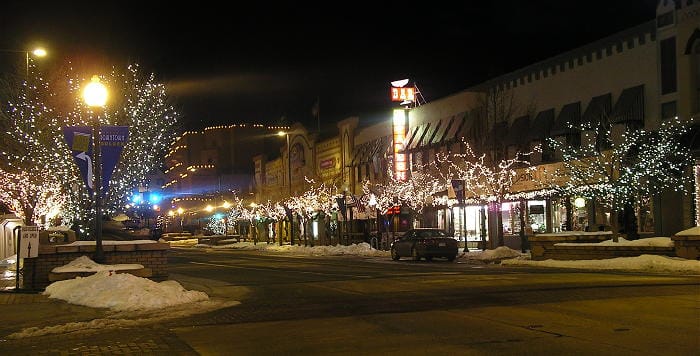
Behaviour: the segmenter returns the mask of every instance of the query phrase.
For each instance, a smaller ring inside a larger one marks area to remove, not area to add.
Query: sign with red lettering
[[[411,101],[411,102],[415,101],[415,87],[392,87],[390,92],[392,101]]]
[[[323,170],[336,167],[335,166],[335,158],[331,158],[329,159],[321,160],[320,163],[320,168]]]

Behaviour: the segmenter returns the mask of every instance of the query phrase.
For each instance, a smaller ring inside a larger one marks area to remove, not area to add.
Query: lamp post
[[[227,236],[228,234],[228,223],[229,209],[231,206],[232,205],[228,202],[224,200],[222,206],[224,209],[224,236]]]
[[[98,115],[93,121],[93,132],[94,158],[94,187],[96,216],[95,227],[95,238],[96,244],[95,261],[99,263],[104,262],[104,255],[102,243],[102,190],[100,139],[100,120]],[[94,74],[90,83],[86,85],[83,91],[83,98],[86,104],[90,107],[104,107],[106,103],[108,95],[107,89],[100,81],[98,76]]]
[[[17,53],[24,53],[25,55],[25,79],[28,80],[29,76],[29,61],[30,53],[36,57],[44,57],[47,55],[47,51],[42,48],[38,47],[30,51],[24,50],[6,50],[4,49],[0,50],[0,52]]]
[[[291,178],[291,157],[289,137],[289,132],[279,131],[278,136],[286,136],[287,162],[287,168],[288,188],[288,192],[290,199],[292,195]],[[293,215],[289,215],[289,227],[288,225],[290,240],[290,245],[294,245],[293,219]]]

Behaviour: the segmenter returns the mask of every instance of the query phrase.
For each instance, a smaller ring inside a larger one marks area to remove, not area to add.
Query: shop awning
[[[593,97],[588,105],[581,118],[581,124],[591,128],[597,127],[607,119],[611,111],[611,103],[612,97],[610,93],[594,97]]]
[[[539,112],[534,119],[531,124],[529,133],[528,138],[529,141],[533,141],[537,140],[541,141],[549,137],[552,126],[555,118],[554,109],[551,109]]]
[[[457,134],[462,137],[473,147],[475,147],[475,144],[483,141],[483,137],[487,134],[487,129],[483,120],[479,119],[483,116],[480,115],[479,109],[472,109],[469,113],[465,119],[465,121],[460,130]]]
[[[611,123],[615,124],[633,122],[644,122],[644,85],[640,85],[638,86],[623,90],[615,105],[611,115]]]
[[[428,139],[426,139],[426,145],[430,145],[438,143],[441,139],[441,136],[445,135],[444,134],[444,129],[446,128],[448,119],[441,119],[441,120],[437,122],[433,131]]]
[[[522,116],[515,119],[510,127],[506,136],[503,143],[507,146],[519,146],[524,144],[528,142],[528,134],[530,127],[530,121],[529,116]]]
[[[446,128],[445,135],[442,140],[444,142],[442,143],[451,141],[457,138],[457,133],[461,131],[462,127],[465,123],[466,119],[466,112],[462,112],[454,116],[449,126]]]
[[[410,147],[409,145],[408,149],[414,149],[423,145],[422,141],[423,141],[426,135],[426,133],[430,131],[430,123],[428,123],[424,125],[421,125],[416,133],[415,137],[412,141]]]
[[[579,132],[580,120],[580,102],[575,102],[563,106],[560,112],[552,126],[550,132],[551,136],[562,136]]]
[[[387,136],[379,138],[374,146],[374,148],[370,154],[369,153],[368,162],[373,161],[377,157],[384,157],[389,151],[392,142],[392,138]]]
[[[405,144],[404,149],[407,150],[413,145],[413,141],[415,141],[420,130],[421,130],[421,126],[417,126],[409,129],[407,136],[405,140]]]

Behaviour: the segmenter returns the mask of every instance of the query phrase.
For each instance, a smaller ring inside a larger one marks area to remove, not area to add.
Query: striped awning
[[[389,150],[392,141],[390,137],[386,136],[387,137],[381,137],[374,140],[369,141],[359,145],[355,148],[352,163],[353,166],[363,164],[371,163],[375,157],[384,157]]]
[[[644,122],[644,85],[640,85],[635,87],[625,89],[620,95],[615,105],[611,115],[611,123],[615,124],[619,123],[638,122]]]
[[[445,131],[445,135],[442,140],[444,142],[448,142],[453,140],[457,137],[457,133],[460,132],[462,128],[466,121],[467,116],[465,111],[454,116],[450,123]]]
[[[611,94],[608,93],[600,96],[593,97],[588,105],[581,118],[581,124],[591,128],[597,127],[600,124],[608,117],[611,111]]]
[[[561,136],[575,133],[579,131],[580,121],[580,102],[575,102],[563,106],[560,112],[552,126],[550,132],[551,136]]]
[[[416,130],[415,133],[411,139],[410,145],[407,145],[407,149],[410,150],[414,149],[418,147],[422,146],[422,139],[423,141],[426,134],[430,129],[430,123],[419,126]]]
[[[528,139],[531,141],[542,141],[550,136],[551,128],[553,124],[555,116],[554,109],[551,109],[539,112],[532,122],[530,128]]]
[[[417,127],[410,128],[407,134],[405,141],[405,150],[408,150],[413,145],[413,141],[416,140],[417,135],[420,130],[421,130],[421,126],[415,126]]]
[[[431,145],[437,143],[442,138],[438,136],[441,136],[440,132],[442,131],[442,135],[444,135],[444,130],[447,124],[444,119],[442,119],[437,122],[434,126],[434,128],[431,133],[429,137],[425,139],[424,144],[425,145]]]
[[[506,136],[503,143],[507,146],[518,146],[523,144],[528,141],[528,134],[529,130],[530,122],[529,116],[522,116],[515,119],[508,130],[508,134]]]

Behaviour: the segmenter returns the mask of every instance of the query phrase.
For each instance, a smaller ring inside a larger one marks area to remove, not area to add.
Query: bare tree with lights
[[[287,207],[300,218],[300,227],[302,231],[306,246],[308,243],[308,235],[306,229],[306,224],[316,213],[321,212],[325,214],[330,214],[335,203],[335,199],[338,195],[338,190],[336,186],[323,183],[318,184],[313,180],[305,177],[308,187],[301,195],[290,197],[283,205]]]
[[[616,226],[617,222],[615,215],[622,214],[622,226],[617,226],[618,232],[624,232],[630,240],[638,237],[634,206],[640,199],[670,190],[687,194],[687,187],[691,177],[686,171],[693,163],[689,149],[682,144],[680,139],[688,130],[692,122],[675,118],[662,122],[659,130],[627,129],[617,140],[605,125],[594,127],[581,127],[584,131],[584,143],[580,147],[570,146],[550,138],[549,143],[562,153],[564,169],[556,174],[567,179],[564,186],[554,187],[564,194],[575,194],[591,199],[602,200],[612,211],[611,225]]]
[[[531,169],[528,158],[533,152],[518,152],[513,159],[502,159],[492,164],[485,154],[477,155],[468,143],[463,142],[464,153],[452,153],[436,156],[436,162],[442,167],[439,171],[444,179],[459,179],[464,181],[465,194],[482,203],[488,203],[490,210],[497,213],[497,246],[504,246],[503,229],[503,223],[501,211],[501,206],[507,195],[511,193],[511,189],[516,180],[518,169]]]

